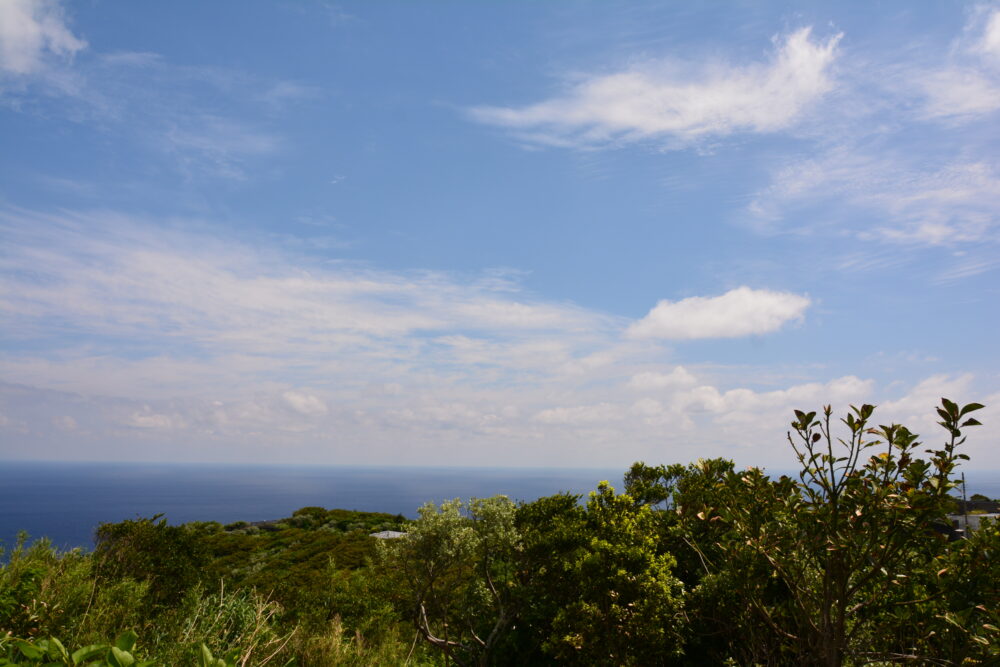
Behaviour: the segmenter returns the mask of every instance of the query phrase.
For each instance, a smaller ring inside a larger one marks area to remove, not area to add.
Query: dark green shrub
[[[128,578],[148,582],[150,603],[154,608],[176,606],[188,590],[199,582],[202,570],[208,559],[208,551],[196,532],[185,527],[168,525],[166,521],[158,515],[151,518],[142,518],[115,523],[101,523],[96,532],[94,557],[96,574],[100,582],[117,581]]]

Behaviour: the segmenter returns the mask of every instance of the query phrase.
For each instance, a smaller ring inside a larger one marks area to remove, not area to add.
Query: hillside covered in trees
[[[169,525],[161,516],[99,526],[93,552],[57,552],[44,540],[10,549],[0,572],[0,664],[313,665],[530,665],[887,664],[997,664],[1000,652],[1000,527],[989,522],[967,536],[959,536],[946,521],[956,474],[963,459],[964,430],[979,424],[971,414],[983,406],[941,401],[944,444],[928,447],[902,425],[878,426],[872,405],[855,408],[838,423],[830,412],[796,412],[788,440],[801,467],[796,477],[771,478],[755,467],[740,471],[721,458],[667,466],[636,463],[626,472],[621,492],[604,482],[586,499],[564,493],[518,504],[503,496],[425,505],[414,522],[399,516],[308,507],[281,521]],[[371,532],[404,531],[402,539],[375,539]]]

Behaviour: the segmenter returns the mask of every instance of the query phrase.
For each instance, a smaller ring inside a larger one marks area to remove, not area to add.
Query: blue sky
[[[0,0],[0,458],[611,467],[724,455],[742,465],[792,466],[784,435],[792,409],[876,402],[882,420],[904,422],[936,443],[933,408],[941,396],[989,404],[966,448],[977,468],[1000,468],[1000,366],[996,350],[1000,317],[1000,4],[952,2],[820,3],[411,3],[151,3]]]

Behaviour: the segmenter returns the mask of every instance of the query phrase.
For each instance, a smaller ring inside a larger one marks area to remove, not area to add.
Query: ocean
[[[605,478],[619,489],[624,470],[327,466],[107,463],[0,462],[0,542],[9,549],[21,529],[33,537],[48,537],[58,548],[92,547],[94,529],[98,524],[161,514],[172,524],[194,521],[253,521],[288,517],[298,508],[306,506],[385,512],[415,518],[419,507],[426,502],[504,494],[516,500],[528,501],[563,491],[585,495]]]
[[[624,469],[455,468],[108,463],[0,462],[0,547],[12,547],[20,530],[27,531],[32,538],[47,537],[59,548],[91,548],[94,530],[99,523],[163,514],[171,524],[193,521],[252,521],[281,518],[304,506],[376,511],[415,517],[419,506],[426,502],[504,494],[516,500],[528,501],[563,491],[585,495],[603,479],[620,489]],[[968,494],[981,493],[992,498],[1000,497],[1000,472],[978,471],[967,473]]]

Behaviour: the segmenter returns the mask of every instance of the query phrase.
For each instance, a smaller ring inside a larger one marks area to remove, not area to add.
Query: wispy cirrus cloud
[[[218,175],[240,180],[246,178],[244,166],[247,159],[271,155],[280,150],[283,142],[279,136],[246,122],[214,115],[209,115],[198,118],[193,116],[170,121],[156,141],[164,152],[175,155],[181,164],[193,168],[195,173],[202,173],[206,170]]]
[[[923,110],[925,116],[929,118],[950,119],[979,116],[992,113],[1000,108],[1000,81],[995,77],[971,68],[954,68],[926,73],[923,77],[922,84],[927,100]]]
[[[900,244],[956,246],[995,240],[1000,221],[1000,175],[990,160],[959,161],[943,164],[912,163],[909,157],[886,151],[877,155],[862,147],[837,147],[818,156],[793,162],[775,172],[769,185],[754,197],[746,210],[762,230],[772,232],[826,225],[864,240],[879,240]]]
[[[614,345],[625,320],[569,304],[546,301],[526,293],[517,283],[488,272],[482,276],[454,276],[439,272],[392,272],[352,263],[324,262],[267,244],[267,239],[239,242],[180,228],[160,227],[108,212],[38,214],[24,211],[4,211],[0,224],[6,243],[0,255],[0,306],[5,324],[3,334],[12,347],[0,361],[0,375],[8,381],[57,390],[162,400],[172,396],[220,397],[239,404],[262,392],[304,414],[320,404],[302,398],[301,388],[334,386],[347,394],[389,384],[463,383],[508,386],[530,377],[537,382],[550,382],[595,366],[589,360],[593,353]],[[33,340],[29,351],[15,353],[13,349]]]
[[[808,26],[774,40],[774,53],[767,63],[738,64],[717,62],[656,61],[611,74],[594,74],[572,84],[564,94],[524,107],[479,106],[469,111],[475,120],[507,128],[529,140],[566,145],[589,145],[650,139],[686,144],[701,138],[742,132],[767,133],[785,129],[799,121],[805,112],[835,86],[831,72],[841,34],[817,40]]]
[[[931,282],[942,283],[966,279],[995,269],[1000,227],[1000,163],[996,160],[995,137],[986,124],[1000,106],[1000,12],[994,4],[969,7],[964,28],[947,49],[909,48],[871,54],[849,54],[840,62],[844,90],[829,124],[814,127],[810,144],[772,163],[769,183],[752,194],[740,222],[766,235],[785,234],[827,239],[832,248],[845,247],[839,266],[846,271],[892,269],[918,260],[925,268],[932,257]]]
[[[0,102],[15,110],[92,126],[100,131],[113,131],[118,139],[126,137],[135,145],[148,149],[189,178],[218,177],[245,181],[250,167],[266,156],[272,156],[283,148],[282,135],[273,120],[292,105],[318,98],[320,90],[293,80],[273,80],[235,69],[204,65],[178,65],[153,52],[106,52],[73,33],[59,0],[12,0],[0,4]]]
[[[6,212],[1,225],[10,244],[0,263],[4,270],[4,307],[13,317],[12,330],[30,331],[58,320],[77,331],[106,336],[152,336],[164,342],[178,341],[207,348],[224,347],[231,352],[278,351],[281,341],[290,341],[287,348],[361,346],[370,337],[385,341],[418,334],[469,332],[574,331],[583,333],[608,329],[614,319],[572,306],[535,301],[510,290],[509,283],[498,284],[493,276],[464,282],[436,272],[391,273],[358,266],[316,265],[296,268],[297,259],[247,244],[236,244],[209,236],[156,228],[107,212],[39,216],[26,212]]]

